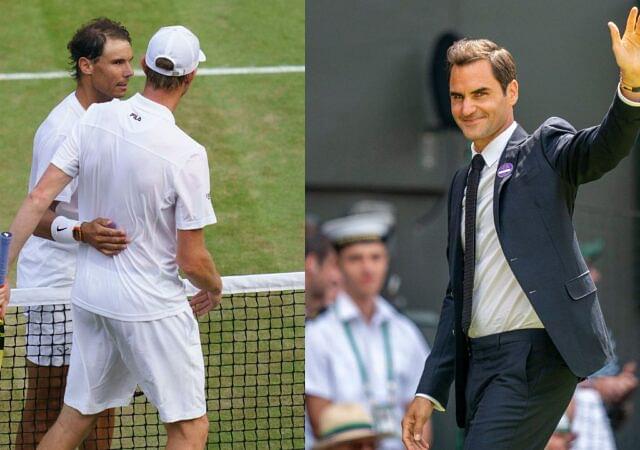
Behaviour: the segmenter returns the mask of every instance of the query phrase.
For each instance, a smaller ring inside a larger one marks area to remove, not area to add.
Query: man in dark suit
[[[451,107],[456,123],[472,144],[472,163],[456,172],[449,193],[447,254],[450,278],[431,355],[427,359],[417,393],[403,420],[403,442],[409,450],[428,448],[419,431],[435,409],[445,411],[450,385],[455,378],[457,424],[465,429],[465,449],[543,449],[568,403],[578,381],[602,367],[613,354],[593,283],[579,248],[571,221],[578,185],[600,178],[630,152],[640,128],[640,25],[636,26],[638,11],[634,6],[628,16],[626,29],[622,39],[615,24],[609,23],[613,52],[622,77],[611,107],[599,126],[579,131],[560,118],[550,118],[529,136],[514,120],[513,108],[518,98],[515,64],[508,51],[487,40],[461,40],[448,49]]]

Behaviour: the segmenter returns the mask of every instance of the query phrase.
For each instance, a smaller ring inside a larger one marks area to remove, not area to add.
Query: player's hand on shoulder
[[[190,303],[192,309],[195,315],[199,317],[206,315],[210,311],[216,307],[221,303],[221,294],[218,294],[203,290],[200,290],[196,295],[191,298]]]
[[[428,449],[429,445],[423,435],[423,431],[426,423],[431,416],[434,408],[433,403],[429,400],[423,397],[415,397],[413,401],[410,403],[402,420],[402,440],[407,450],[421,450]]]
[[[83,241],[96,249],[105,255],[110,256],[116,255],[126,249],[128,242],[126,234],[124,230],[116,229],[115,225],[110,219],[102,218],[97,218],[90,222],[83,222],[81,226]]]
[[[4,318],[6,311],[8,305],[10,300],[10,292],[9,281],[7,277],[4,285],[0,286],[0,318]]]

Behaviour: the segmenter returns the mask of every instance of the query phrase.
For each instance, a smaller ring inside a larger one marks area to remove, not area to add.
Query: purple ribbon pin
[[[497,175],[500,178],[504,178],[510,175],[513,169],[513,164],[511,163],[504,163],[498,168]]]

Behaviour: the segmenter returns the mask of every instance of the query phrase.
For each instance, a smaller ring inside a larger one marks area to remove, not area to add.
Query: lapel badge
[[[504,178],[510,175],[513,170],[513,166],[514,167],[512,163],[504,163],[498,168],[497,172],[497,176],[500,178]]]

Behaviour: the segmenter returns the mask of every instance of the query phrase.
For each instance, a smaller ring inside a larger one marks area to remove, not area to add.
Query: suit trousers
[[[569,403],[579,379],[569,369],[544,329],[524,329],[491,335],[469,340],[470,354],[469,369],[465,394],[467,407],[464,450],[543,450]]]

